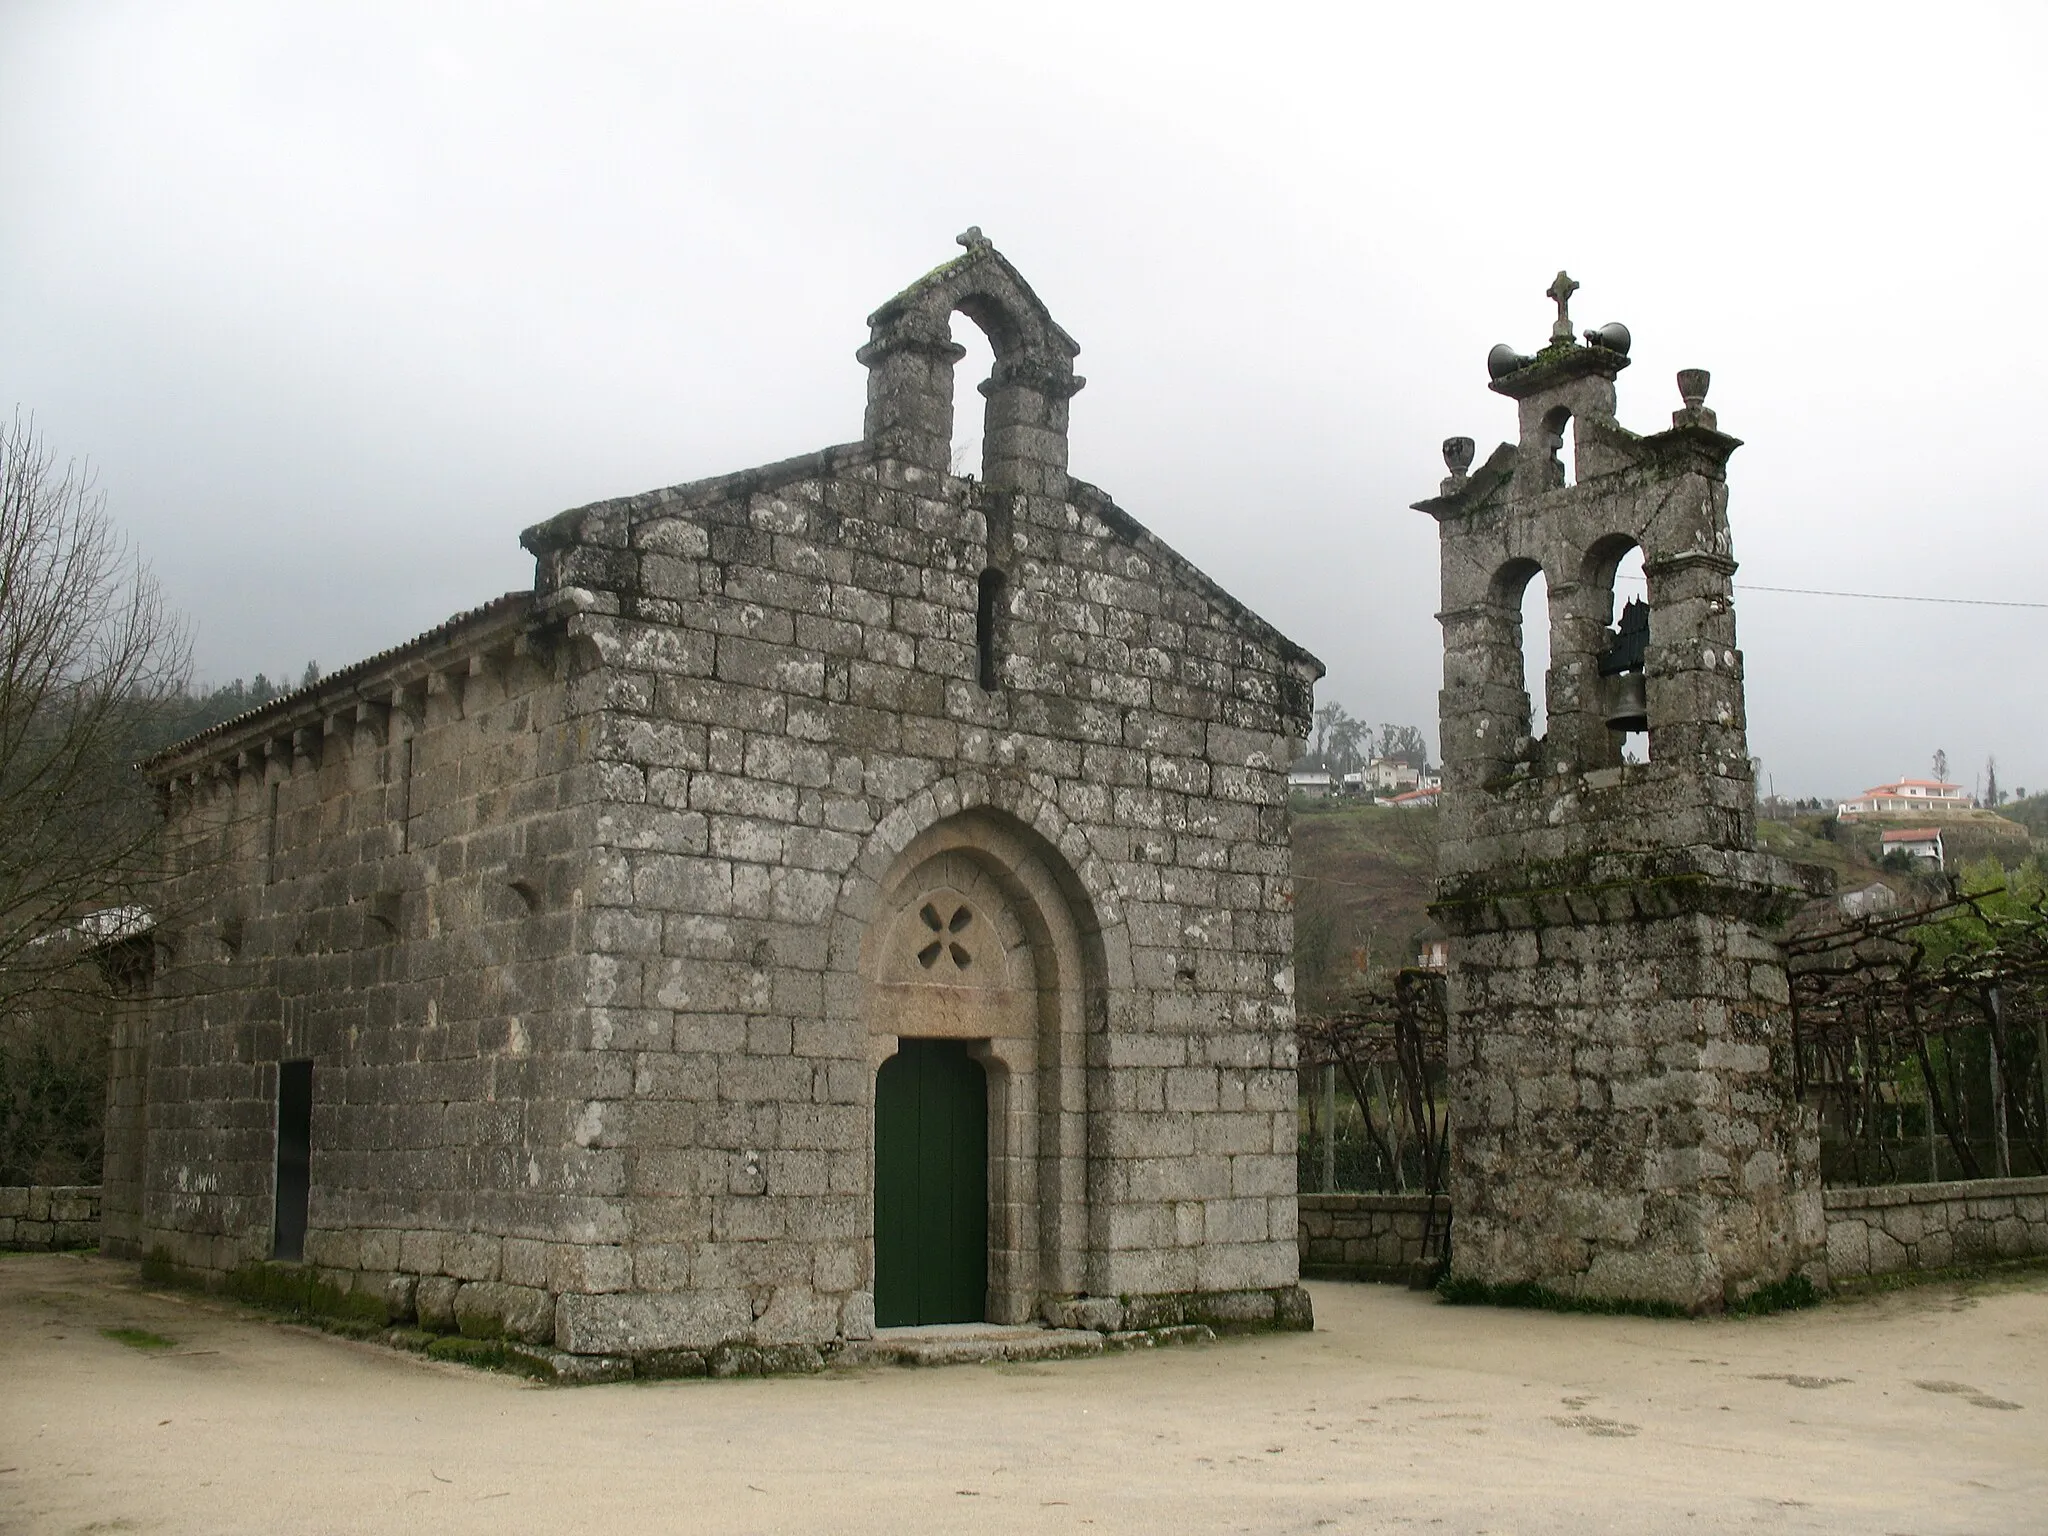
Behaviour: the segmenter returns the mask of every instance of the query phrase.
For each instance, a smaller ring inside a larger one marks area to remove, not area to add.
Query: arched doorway
[[[1047,1298],[1089,1292],[1090,1213],[1086,1127],[1091,1078],[1082,1044],[1099,964],[1097,931],[1063,859],[1034,833],[1000,812],[967,810],[928,829],[903,849],[880,884],[878,917],[862,938],[863,1003],[874,1075],[874,1296],[877,1325],[977,1320],[1016,1324],[1039,1316]]]

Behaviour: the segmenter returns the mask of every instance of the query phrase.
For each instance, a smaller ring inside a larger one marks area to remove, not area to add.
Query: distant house
[[[1881,851],[1886,857],[1896,852],[1931,862],[1938,868],[1944,865],[1944,854],[1941,831],[1937,828],[1888,829],[1881,835]]]
[[[1414,808],[1435,805],[1441,796],[1441,783],[1425,788],[1421,788],[1393,796],[1383,803],[1400,808]]]
[[[1385,798],[1420,787],[1422,770],[1416,765],[1399,759],[1382,757],[1375,760],[1363,771],[1377,797]]]
[[[1289,772],[1287,779],[1289,795],[1299,794],[1312,798],[1327,798],[1333,793],[1335,781],[1330,773],[1318,770],[1297,770]]]
[[[1874,881],[1862,887],[1837,895],[1831,904],[1843,914],[1852,917],[1860,917],[1895,909],[1899,903],[1897,893],[1880,881]]]
[[[1973,802],[1960,785],[1938,780],[1901,779],[1865,790],[1860,797],[1838,805],[1837,818],[1846,821],[1866,817],[1881,817],[1955,814],[1974,810]]]

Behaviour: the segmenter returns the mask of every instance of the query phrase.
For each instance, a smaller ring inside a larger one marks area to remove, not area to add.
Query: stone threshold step
[[[981,1322],[878,1329],[873,1338],[845,1343],[832,1358],[835,1366],[886,1364],[925,1366],[1070,1359],[1176,1343],[1203,1342],[1214,1338],[1213,1330],[1201,1324],[1105,1334],[1090,1330],[1060,1329],[1042,1325],[1004,1326]]]

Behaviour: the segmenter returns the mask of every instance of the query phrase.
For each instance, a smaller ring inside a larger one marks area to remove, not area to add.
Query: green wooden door
[[[907,1039],[878,1072],[876,1091],[875,1221],[876,1227],[875,1300],[877,1325],[891,1326],[983,1320],[987,1279],[987,1095],[985,1073],[960,1041]]]

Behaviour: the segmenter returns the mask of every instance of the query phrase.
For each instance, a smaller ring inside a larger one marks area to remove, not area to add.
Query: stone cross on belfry
[[[1565,271],[1560,270],[1546,294],[1557,303],[1558,314],[1551,331],[1551,340],[1553,344],[1561,342],[1568,344],[1573,341],[1573,329],[1568,310],[1569,298],[1581,285],[1570,278]]]

